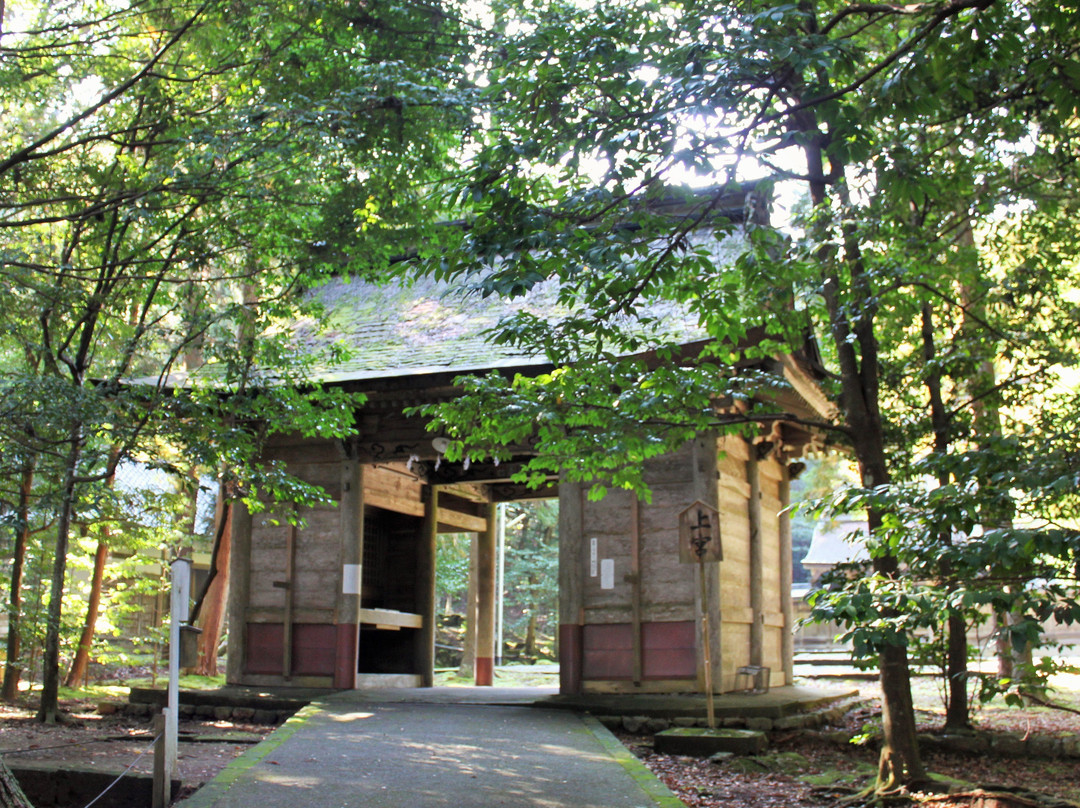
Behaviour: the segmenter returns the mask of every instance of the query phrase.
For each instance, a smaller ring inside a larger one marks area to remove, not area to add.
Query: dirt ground
[[[45,726],[34,720],[33,705],[18,706],[0,705],[0,752],[8,766],[17,766],[20,760],[41,764],[54,764],[59,768],[93,769],[119,773],[139,757],[131,771],[151,775],[153,766],[151,718],[117,714],[97,715],[95,703],[87,701],[63,701],[64,721],[56,726]],[[178,767],[180,778],[186,786],[195,786],[211,779],[232,760],[273,730],[273,726],[181,718],[179,725]]]
[[[870,780],[877,756],[872,744],[852,745],[847,739],[878,716],[878,704],[871,698],[836,725],[815,730],[771,734],[769,754],[758,758],[730,758],[720,762],[655,754],[651,737],[621,734],[621,740],[691,808],[796,808],[834,805]],[[98,715],[93,702],[66,702],[65,722],[58,726],[42,726],[33,719],[32,704],[19,708],[0,705],[0,752],[9,766],[21,759],[57,764],[58,768],[91,768],[120,773],[151,745],[151,720],[127,715]],[[1021,759],[928,750],[924,760],[933,774],[971,785],[995,785],[1027,789],[1058,798],[1062,804],[1080,804],[1080,762],[1075,759],[1043,760]],[[180,721],[179,774],[189,790],[213,778],[227,764],[272,730],[270,726],[221,721],[184,719]],[[1080,715],[1041,709],[990,713],[981,718],[979,728],[987,731],[1073,735],[1080,733]],[[973,799],[933,799],[926,804],[938,808],[956,808],[976,804]],[[932,732],[940,723],[940,714],[919,712],[921,727]],[[153,753],[147,753],[134,765],[134,771],[150,774]]]
[[[656,754],[650,737],[621,734],[621,741],[688,805],[694,808],[732,808],[806,808],[840,804],[874,779],[878,754],[874,743],[852,744],[849,738],[881,714],[877,698],[847,714],[839,725],[819,729],[770,734],[769,754],[753,758],[733,757],[718,761]],[[925,765],[936,778],[951,780],[958,795],[925,794],[915,800],[936,808],[966,808],[977,805],[993,806],[1080,805],[1080,762],[1076,759],[1036,759],[1003,757],[988,753],[971,754],[928,749],[923,755]],[[996,712],[975,723],[978,729],[991,732],[1038,733],[1061,736],[1080,734],[1080,715],[1043,709]],[[1031,801],[1029,796],[1016,796],[1014,801],[980,802],[975,789],[1024,790],[1049,798],[1044,802]],[[919,712],[920,730],[931,732],[940,729],[940,716],[930,712]]]

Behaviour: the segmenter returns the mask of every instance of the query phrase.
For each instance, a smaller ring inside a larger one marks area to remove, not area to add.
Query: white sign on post
[[[615,585],[615,563],[613,559],[602,559],[600,564],[601,574],[601,589],[613,589]]]
[[[343,567],[343,581],[342,590],[343,594],[354,595],[361,594],[362,580],[361,564],[345,564]]]
[[[172,583],[170,603],[170,644],[168,669],[167,708],[165,735],[165,782],[169,783],[176,778],[179,704],[178,682],[180,669],[180,626],[188,621],[191,571],[192,561],[186,558],[177,558],[171,563]]]
[[[598,539],[594,537],[590,539],[590,577],[596,577],[598,573]]]

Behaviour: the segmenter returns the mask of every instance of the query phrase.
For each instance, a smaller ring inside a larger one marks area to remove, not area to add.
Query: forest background
[[[502,323],[492,339],[546,354],[560,370],[534,379],[465,379],[465,397],[426,414],[453,438],[447,459],[505,457],[506,445],[534,436],[537,453],[523,480],[554,474],[647,495],[641,463],[708,429],[757,435],[790,417],[765,404],[771,379],[728,371],[743,359],[801,351],[836,407],[831,418],[808,424],[855,459],[859,477],[820,503],[824,513],[865,513],[872,570],[841,579],[815,602],[819,617],[843,623],[856,653],[879,659],[885,716],[878,792],[914,787],[928,780],[916,746],[908,667],[912,638],[932,628],[947,662],[950,726],[966,726],[972,680],[1020,699],[1035,693],[1054,661],[1036,656],[1045,620],[1078,620],[1076,527],[1077,173],[1080,66],[1075,3],[948,0],[913,4],[658,2],[436,4],[419,2],[159,3],[155,1],[0,5],[0,254],[1,490],[10,549],[6,694],[19,682],[26,564],[49,568],[43,612],[41,720],[56,720],[62,644],[74,627],[63,602],[75,542],[90,542],[97,558],[130,544],[175,553],[190,534],[195,489],[217,487],[213,569],[223,568],[230,502],[311,501],[322,495],[260,461],[260,443],[275,431],[347,435],[353,400],[315,384],[318,368],[345,355],[307,356],[290,343],[288,323],[315,302],[307,293],[333,274],[429,275],[513,298],[552,278],[569,315],[552,323],[525,316]],[[137,504],[116,483],[117,468],[134,459],[186,481],[186,493],[169,506]],[[693,315],[708,339],[694,361],[650,367],[632,357],[646,349],[673,360],[679,349],[654,304],[674,304]],[[720,264],[705,242],[737,232],[713,208],[727,192],[754,180],[736,259]],[[969,671],[966,627],[990,613],[999,627],[1001,668],[993,678]],[[649,203],[677,196],[692,213],[674,223]],[[795,199],[782,217],[770,199]],[[205,603],[223,598],[221,574]]]

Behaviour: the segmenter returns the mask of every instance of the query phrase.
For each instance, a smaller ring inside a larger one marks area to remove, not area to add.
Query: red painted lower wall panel
[[[661,679],[696,678],[697,661],[696,640],[696,627],[693,621],[644,623],[642,627],[643,657],[643,678],[648,679]]]
[[[642,673],[644,679],[692,679],[696,677],[696,646],[695,625],[693,621],[651,622],[642,624]],[[633,678],[633,626],[627,623],[585,625],[582,630],[582,678],[586,680],[629,680]]]
[[[300,676],[334,676],[335,666],[337,654],[337,627],[332,624],[299,624],[293,624],[293,647],[292,660],[293,674]]]
[[[292,676],[334,676],[337,658],[337,627],[333,625],[297,623],[292,626]],[[244,673],[256,675],[283,675],[282,661],[284,632],[282,624],[270,623],[248,623]]]
[[[247,623],[244,672],[248,674],[267,675],[282,675],[283,624],[266,623]]]

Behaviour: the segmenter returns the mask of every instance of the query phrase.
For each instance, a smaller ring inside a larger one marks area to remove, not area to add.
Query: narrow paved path
[[[181,808],[296,808],[301,805],[331,808],[485,808],[508,805],[517,808],[675,808],[683,805],[594,720],[565,711],[496,704],[394,703],[366,700],[356,691],[336,695],[310,706],[181,804]]]

